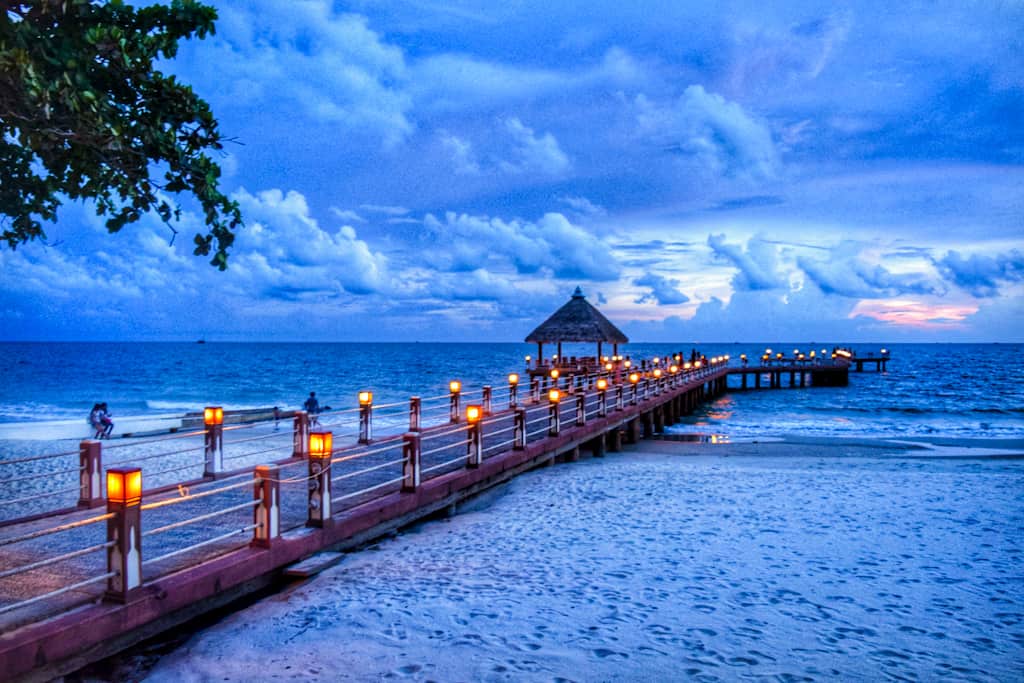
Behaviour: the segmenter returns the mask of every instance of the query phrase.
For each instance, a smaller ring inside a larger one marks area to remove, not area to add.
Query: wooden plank
[[[340,552],[320,552],[306,558],[303,560],[284,569],[283,573],[286,577],[298,579],[307,579],[323,571],[340,563],[345,554]]]

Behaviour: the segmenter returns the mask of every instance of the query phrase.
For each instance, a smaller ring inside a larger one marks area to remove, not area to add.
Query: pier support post
[[[513,409],[517,406],[518,398],[518,375],[515,382],[510,382],[509,389],[509,403],[508,405],[509,409]]]
[[[652,410],[642,415],[641,426],[642,424],[642,434],[641,438],[647,439],[652,437],[654,433],[654,423],[653,408]]]
[[[605,435],[602,434],[590,441],[590,446],[592,457],[605,457]]]
[[[296,411],[293,423],[293,458],[306,458],[308,455],[309,433],[309,420],[307,411]]]
[[[415,492],[420,485],[421,479],[421,436],[419,432],[410,432],[403,435],[403,478],[401,491],[406,492]]]
[[[762,375],[759,371],[755,376],[755,388],[760,389],[761,387],[761,379]]]
[[[204,468],[204,477],[214,477],[223,471],[223,409],[219,407],[207,407],[204,411],[205,433]]]
[[[482,463],[483,459],[482,436],[482,420],[479,416],[477,419],[471,421],[467,428],[467,458],[466,467],[471,468],[478,468]]]
[[[641,422],[639,418],[634,418],[627,423],[626,438],[626,443],[630,444],[634,444],[638,443],[641,437]]]
[[[482,408],[484,416],[490,416],[492,413],[492,386],[484,386],[482,390]]]
[[[409,432],[418,432],[421,428],[421,416],[422,406],[420,397],[411,397],[409,407]]]
[[[796,385],[795,371],[790,371],[789,376],[790,374],[790,385],[789,383],[790,388],[794,388]]]
[[[620,427],[615,427],[606,434],[608,441],[608,450],[612,452],[620,452],[622,449],[622,433]]]
[[[575,422],[577,426],[584,426],[587,420],[585,404],[586,394],[582,392],[576,394],[576,418]]]
[[[658,407],[653,410],[653,433],[663,433],[665,426],[664,412],[662,407]]]
[[[800,373],[800,387],[805,387],[806,385],[806,374],[803,370]]]
[[[552,393],[553,398],[549,404],[548,427],[548,436],[557,436],[560,432],[560,400],[556,395],[557,390],[553,390]]]
[[[616,395],[615,398],[615,411],[622,411],[624,408],[624,388],[621,384],[617,384],[615,388]]]
[[[597,416],[602,418],[607,416],[607,385],[605,385],[603,389],[599,383],[598,387]]]
[[[527,412],[525,408],[516,408],[514,415],[513,446],[513,450],[524,450],[526,446],[526,416]]]
[[[107,522],[107,541],[112,544],[107,549],[107,571],[114,575],[108,578],[105,599],[123,604],[129,601],[142,584],[141,514],[142,476],[141,469],[136,467],[112,468],[107,471],[107,512],[113,515]]]
[[[333,432],[310,432],[309,462],[308,516],[306,526],[320,528],[330,525],[332,511],[331,480],[331,464],[333,453]]]
[[[741,374],[741,388],[744,390],[748,389],[747,388],[748,383],[747,372],[746,374],[745,372]]]
[[[273,465],[258,465],[254,471],[254,500],[259,501],[254,508],[254,522],[255,526],[251,546],[259,548],[270,548],[275,540],[280,537],[280,487],[279,483],[280,467]]]
[[[450,391],[450,422],[455,423],[459,422],[460,416],[460,392],[457,388]]]
[[[358,443],[363,444],[369,444],[372,440],[372,395],[364,403],[364,398],[361,393],[360,397],[359,418],[359,432]]]
[[[530,395],[531,401],[535,404],[540,402],[540,379],[534,376],[531,380],[530,391]]]
[[[102,458],[101,454],[102,448],[101,442],[97,440],[82,440],[80,444],[79,452],[80,458],[80,493],[77,505],[81,508],[92,508],[100,506],[104,503],[101,484],[102,464]]]

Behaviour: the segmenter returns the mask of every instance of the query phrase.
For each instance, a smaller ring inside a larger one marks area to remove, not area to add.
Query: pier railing
[[[0,516],[23,510],[28,500],[39,500],[31,515],[0,526],[0,616],[0,629],[98,597],[122,602],[148,583],[245,546],[271,549],[284,532],[303,527],[326,527],[352,508],[388,495],[418,490],[425,482],[462,470],[481,467],[488,459],[535,446],[594,420],[638,410],[665,395],[675,397],[714,385],[716,392],[724,390],[729,357],[715,357],[699,364],[643,361],[642,370],[617,363],[590,374],[529,379],[521,385],[516,374],[496,390],[489,386],[467,390],[454,380],[448,393],[374,406],[371,392],[360,393],[358,406],[311,415],[298,411],[288,430],[273,421],[224,425],[222,410],[213,405],[204,412],[204,428],[113,444],[84,440],[78,450],[0,461],[0,492],[30,482],[37,486],[25,495],[0,499]],[[377,437],[373,421],[383,416],[407,422],[407,428]],[[77,502],[78,512],[66,509]]]

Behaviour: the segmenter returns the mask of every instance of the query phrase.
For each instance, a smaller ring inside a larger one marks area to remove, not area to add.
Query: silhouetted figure
[[[319,423],[317,415],[320,413],[320,407],[314,391],[311,391],[309,396],[302,406],[309,416],[310,425],[318,425]]]

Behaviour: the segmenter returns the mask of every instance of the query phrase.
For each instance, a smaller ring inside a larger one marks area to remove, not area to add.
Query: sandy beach
[[[475,500],[446,520],[427,522],[347,557],[338,567],[235,613],[190,637],[164,657],[166,642],[96,666],[90,674],[101,678],[163,681],[328,679],[333,680],[675,680],[949,678],[955,680],[1010,680],[1024,668],[1024,594],[1019,569],[1024,541],[1024,450],[1018,441],[935,443],[919,446],[864,440],[785,439],[722,445],[652,440],[619,454],[534,471]]]

